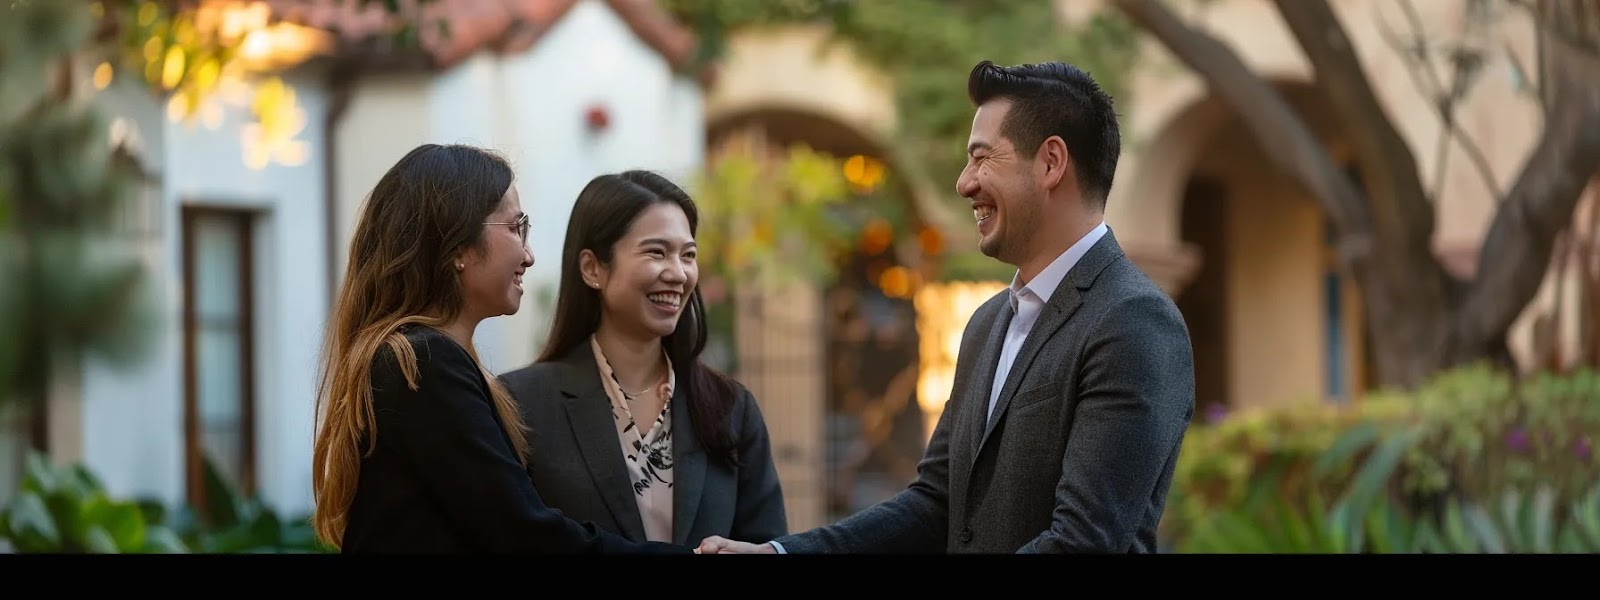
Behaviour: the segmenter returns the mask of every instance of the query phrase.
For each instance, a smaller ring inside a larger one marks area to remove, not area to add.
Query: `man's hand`
[[[726,539],[719,536],[711,536],[702,541],[701,545],[694,551],[699,554],[777,554],[772,544],[754,544]]]

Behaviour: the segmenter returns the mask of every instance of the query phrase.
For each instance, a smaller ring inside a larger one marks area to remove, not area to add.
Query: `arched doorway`
[[[840,518],[897,492],[912,480],[926,440],[923,413],[916,397],[920,341],[914,296],[942,239],[917,209],[910,186],[896,174],[893,157],[870,135],[826,115],[789,107],[762,106],[722,113],[708,123],[708,167],[714,174],[731,164],[736,171],[752,164],[785,165],[761,171],[768,177],[796,177],[795,172],[827,164],[831,174],[814,173],[785,183],[789,192],[771,193],[772,185],[755,186],[745,199],[755,211],[788,200],[783,196],[833,176],[845,182],[842,199],[802,223],[776,223],[773,227],[811,232],[817,228],[816,217],[838,227],[819,235],[847,234],[828,243],[824,278],[755,284],[748,280],[713,283],[732,289],[718,317],[731,333],[726,364],[762,402],[794,528],[811,527]]]
[[[1161,175],[1165,182],[1138,182],[1145,189],[1165,189],[1168,195],[1153,200],[1145,215],[1171,224],[1169,245],[1185,248],[1199,258],[1183,284],[1173,288],[1175,298],[1188,323],[1195,356],[1197,410],[1213,416],[1230,408],[1277,406],[1307,402],[1345,402],[1358,396],[1367,386],[1366,338],[1357,288],[1335,259],[1332,230],[1317,201],[1296,180],[1275,168],[1233,113],[1212,96],[1177,114],[1151,146],[1159,148],[1143,158],[1142,172]],[[1279,83],[1278,88],[1323,139],[1337,161],[1347,162],[1339,132],[1323,97],[1304,83]]]

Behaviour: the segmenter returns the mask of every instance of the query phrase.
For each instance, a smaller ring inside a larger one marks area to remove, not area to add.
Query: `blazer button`
[[[959,533],[959,541],[964,544],[971,542],[973,536],[972,532],[970,528],[964,527]]]

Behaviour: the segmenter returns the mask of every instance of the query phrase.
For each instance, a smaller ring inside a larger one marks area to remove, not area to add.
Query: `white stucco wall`
[[[230,108],[217,129],[166,120],[163,105],[136,89],[116,89],[102,97],[106,107],[129,121],[146,143],[146,166],[160,175],[160,236],[152,240],[153,282],[164,296],[159,332],[151,342],[146,360],[134,369],[118,369],[94,362],[85,365],[82,381],[82,460],[102,477],[113,495],[156,496],[175,503],[184,497],[181,208],[185,202],[258,210],[254,228],[254,284],[256,473],[259,493],[281,510],[302,511],[311,508],[310,459],[314,409],[315,367],[326,310],[323,183],[321,153],[325,96],[316,77],[288,75],[308,120],[298,137],[311,148],[305,164],[291,167],[274,164],[255,171],[244,164],[239,128],[250,117],[245,110]]]
[[[525,278],[529,282],[521,311],[515,316],[486,322],[480,330],[481,345],[493,371],[500,372],[531,363],[542,346],[551,314],[567,222],[577,194],[595,175],[637,168],[657,170],[687,188],[703,157],[703,103],[695,81],[674,75],[663,57],[640,40],[615,13],[598,0],[580,2],[528,52],[504,58],[505,127],[512,135],[505,148],[518,164],[519,190],[532,224],[529,239],[536,263]],[[603,107],[610,117],[607,129],[591,133],[584,116],[591,106]],[[548,294],[549,307],[539,300]]]

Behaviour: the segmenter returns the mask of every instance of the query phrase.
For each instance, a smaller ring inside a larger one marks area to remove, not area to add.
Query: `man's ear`
[[[579,270],[585,285],[594,289],[599,289],[604,283],[605,270],[595,254],[590,249],[585,249],[580,252],[579,259]]]
[[[1037,151],[1037,158],[1043,160],[1045,172],[1043,182],[1047,190],[1053,190],[1069,178],[1068,171],[1071,165],[1071,157],[1063,140],[1058,136],[1050,136],[1044,140]]]

